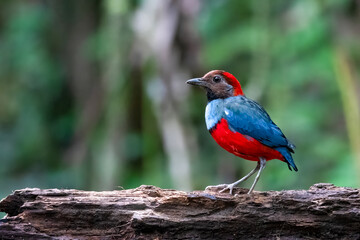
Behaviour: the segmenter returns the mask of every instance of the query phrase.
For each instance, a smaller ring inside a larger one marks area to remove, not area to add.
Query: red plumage
[[[234,90],[233,96],[244,95],[243,91],[242,90],[241,86],[239,82],[232,74],[227,72],[223,72],[223,76],[227,79],[228,83],[233,86]]]
[[[284,161],[284,157],[276,150],[264,145],[255,139],[249,136],[236,132],[230,130],[227,121],[223,118],[215,127],[210,130],[211,135],[220,146],[231,153],[242,158],[253,161],[259,161],[259,157],[263,157],[267,160],[278,159]]]

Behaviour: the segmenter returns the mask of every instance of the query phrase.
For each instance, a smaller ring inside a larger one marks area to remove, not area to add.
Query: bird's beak
[[[186,83],[191,85],[200,86],[205,86],[207,85],[206,81],[205,81],[201,78],[196,78],[188,80],[187,79]]]

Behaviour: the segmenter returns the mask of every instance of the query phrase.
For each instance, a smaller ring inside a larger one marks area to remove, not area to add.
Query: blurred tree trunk
[[[360,100],[357,96],[357,92],[359,88],[351,69],[349,60],[346,55],[343,49],[339,48],[335,50],[334,59],[336,74],[336,79],[339,86],[341,96],[342,100],[347,129],[350,145],[355,161],[354,165],[358,168],[357,183],[360,179],[359,170],[360,172]]]
[[[359,60],[353,52],[353,48],[348,39],[358,39],[353,41],[356,42],[360,38],[359,25],[360,15],[360,1],[356,0],[351,0],[349,3],[349,8],[347,14],[342,13],[338,16],[339,20],[334,25],[334,30],[336,33],[336,37],[337,43],[334,47],[333,52],[333,57],[334,69],[336,76],[335,76],[341,96],[344,116],[346,124],[347,134],[349,139],[351,151],[355,162],[354,164],[357,169],[357,182],[360,183],[360,122],[360,95],[359,72],[356,68],[356,64]]]
[[[64,63],[65,77],[68,81],[67,84],[71,91],[75,106],[76,111],[79,112],[78,119],[75,129],[75,133],[72,144],[64,155],[64,159],[75,166],[86,160],[86,164],[87,172],[91,172],[92,166],[89,149],[91,142],[91,137],[94,132],[102,114],[103,108],[104,91],[100,79],[100,72],[99,65],[91,59],[89,44],[89,39],[91,39],[99,26],[101,15],[101,1],[97,0],[81,0],[77,1],[67,0],[62,1],[50,1],[50,5],[55,15],[55,25],[58,30],[58,43],[60,54]],[[88,174],[88,184],[92,177]]]
[[[174,186],[179,189],[191,189],[192,185],[190,167],[190,161],[191,153],[188,144],[192,141],[193,137],[184,122],[186,118],[186,112],[179,107],[184,105],[185,96],[186,92],[180,91],[185,88],[179,85],[185,84],[185,80],[189,78],[199,65],[197,60],[199,51],[198,37],[194,28],[194,23],[195,17],[199,8],[199,1],[158,1],[144,2],[138,10],[134,22],[134,28],[137,34],[136,41],[133,47],[136,56],[140,56],[144,65],[151,59],[155,59],[156,63],[156,69],[159,75],[155,76],[148,86],[148,92],[153,103],[159,127],[161,131],[164,149],[169,160],[169,169]]]
[[[121,1],[107,0],[102,2],[100,9],[103,11],[100,28],[97,31],[96,45],[98,53],[97,59],[101,68],[100,80],[104,90],[104,109],[102,117],[104,122],[99,126],[101,134],[97,137],[97,146],[93,152],[94,167],[91,174],[93,176],[91,184],[92,189],[113,189],[118,183],[122,181],[123,170],[125,165],[125,155],[121,147],[124,143],[124,139],[127,131],[125,127],[127,106],[124,100],[123,87],[125,83],[124,74],[120,69],[126,69],[127,62],[124,58],[128,53],[128,50],[123,46],[130,45],[129,34],[124,27],[127,23],[125,19],[129,11],[126,1]]]

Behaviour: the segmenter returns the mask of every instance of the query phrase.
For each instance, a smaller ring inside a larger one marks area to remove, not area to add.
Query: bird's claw
[[[207,190],[208,190],[208,191],[214,188],[221,188],[223,189],[218,192],[221,193],[222,193],[226,191],[227,190],[229,190],[229,192],[232,196],[233,189],[235,185],[233,184],[219,184],[221,185],[208,186],[204,189]]]
[[[235,185],[233,184],[227,184],[225,188],[224,188],[219,192],[221,193],[226,192],[224,191],[229,190],[229,194],[232,195],[233,189]]]
[[[206,187],[205,189],[206,191],[210,191],[215,188],[215,189],[219,188],[223,188],[227,187],[227,184],[222,184],[218,185],[211,185]]]

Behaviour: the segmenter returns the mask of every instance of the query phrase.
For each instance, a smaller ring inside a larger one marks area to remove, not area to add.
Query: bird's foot
[[[220,193],[225,192],[227,190],[229,190],[230,195],[232,195],[233,189],[233,188],[237,185],[233,183],[231,184],[225,184],[226,187],[221,190]]]
[[[229,190],[229,192],[231,195],[233,191],[233,187],[234,188],[236,184],[219,184],[221,185],[208,186],[204,189],[210,191],[208,190],[219,189],[223,189],[219,191],[221,193],[226,192],[224,191]]]
[[[221,184],[217,185],[211,185],[206,187],[205,190],[208,191],[212,191],[225,188],[226,186],[227,188],[227,184]]]

